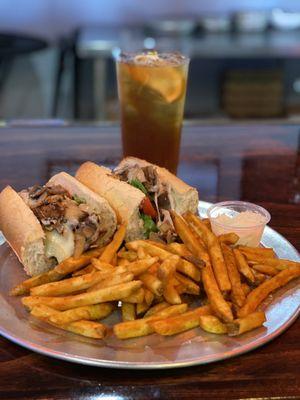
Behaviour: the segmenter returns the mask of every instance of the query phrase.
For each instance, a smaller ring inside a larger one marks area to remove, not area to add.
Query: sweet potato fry
[[[282,271],[278,274],[270,279],[264,282],[259,286],[254,289],[254,290],[250,292],[246,299],[246,301],[242,308],[239,310],[238,315],[240,318],[248,315],[255,311],[264,299],[271,293],[277,289],[283,286],[293,279],[294,279],[300,276],[300,268],[296,267],[292,267],[294,268],[289,268]]]
[[[126,231],[126,225],[120,225],[119,229],[117,231],[114,236],[112,241],[107,245],[104,251],[101,255],[99,259],[105,262],[110,263],[112,262],[114,258],[124,239]]]
[[[208,249],[215,277],[221,291],[231,291],[231,283],[228,276],[227,270],[221,249],[220,245],[217,238],[198,217],[193,214],[189,212],[186,215],[187,220],[191,226],[199,236],[202,235],[205,243]]]
[[[227,322],[231,322],[233,319],[232,311],[228,303],[224,299],[220,291],[216,281],[214,277],[212,269],[211,269],[206,266],[202,272],[202,279],[204,287],[206,293],[211,306],[215,314],[220,317],[223,321]]]
[[[239,239],[239,236],[233,232],[229,232],[231,233],[227,233],[219,235],[218,238],[219,242],[222,243],[229,245],[233,245],[237,243]]]
[[[121,310],[122,312],[122,321],[131,321],[136,319],[136,308],[135,304],[124,302],[122,302]]]
[[[227,333],[227,328],[225,324],[221,322],[218,318],[212,315],[203,315],[199,317],[199,326],[205,331],[210,333],[219,334],[223,334]]]
[[[142,281],[131,281],[133,282],[124,283],[114,286],[86,293],[87,292],[71,296],[59,297],[51,297],[33,296],[25,297],[21,300],[24,306],[30,309],[37,304],[44,304],[58,310],[65,310],[78,307],[112,301],[121,300],[127,297],[131,294],[139,289],[142,285]]]
[[[243,318],[239,318],[230,323],[227,324],[228,334],[230,336],[234,336],[239,335],[246,332],[254,329],[263,325],[263,324],[266,320],[265,313],[261,311],[257,311],[259,312],[254,312]]]
[[[98,304],[87,306],[80,307],[72,309],[65,311],[57,312],[49,317],[50,321],[57,325],[66,325],[79,320],[99,320],[104,318],[108,316],[116,307],[111,303],[101,303],[103,304]]]
[[[62,279],[67,275],[80,269],[86,266],[90,263],[91,259],[100,255],[106,248],[95,248],[97,249],[90,250],[84,253],[78,258],[71,257],[65,260],[59,264],[53,269],[45,273],[38,275],[27,280],[18,285],[11,291],[11,295],[23,295],[28,293],[31,288],[47,283],[58,281]]]
[[[96,284],[102,280],[110,277],[110,274],[106,272],[92,272],[92,273],[66,279],[55,282],[48,283],[43,285],[32,288],[30,291],[31,296],[57,296],[66,295],[83,290],[87,289]]]
[[[157,320],[150,320],[149,323],[156,333],[166,336],[173,335],[199,326],[199,317],[202,315],[210,314],[211,310],[210,306],[203,306],[198,308],[170,318]]]
[[[221,243],[221,247],[224,258],[228,272],[229,277],[231,282],[231,299],[239,308],[243,305],[246,299],[242,286],[239,272],[236,263],[234,255],[231,248],[226,245],[225,243]]]
[[[238,249],[233,249],[234,254],[236,261],[237,266],[240,273],[251,283],[255,283],[255,277],[244,256]]]

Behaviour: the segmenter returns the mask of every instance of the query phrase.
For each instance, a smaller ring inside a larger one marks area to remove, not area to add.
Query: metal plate
[[[267,300],[269,304],[265,304],[267,319],[265,326],[236,338],[206,333],[197,328],[172,337],[162,337],[155,334],[145,337],[121,341],[110,335],[106,340],[100,341],[84,338],[49,326],[30,317],[21,304],[20,299],[8,295],[9,289],[24,279],[25,275],[19,263],[7,244],[3,244],[0,248],[0,334],[12,341],[35,352],[64,360],[82,364],[105,367],[131,369],[159,369],[189,366],[213,362],[242,354],[263,345],[283,332],[296,319],[300,309],[300,294],[299,281],[294,281],[276,292],[272,299]],[[262,241],[264,245],[274,247],[278,256],[293,260],[300,261],[299,253],[287,240],[273,230],[266,227]],[[199,208],[202,215],[206,213],[209,203],[200,202]],[[116,316],[111,316],[105,322],[111,324],[117,321]]]

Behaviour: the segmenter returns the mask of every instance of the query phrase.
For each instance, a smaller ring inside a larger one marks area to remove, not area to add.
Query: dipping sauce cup
[[[224,201],[226,202],[221,202],[214,205],[209,208],[207,213],[211,223],[212,231],[218,236],[225,233],[235,232],[240,238],[237,244],[253,247],[258,247],[265,227],[271,218],[269,212],[262,207],[251,203],[239,201]]]

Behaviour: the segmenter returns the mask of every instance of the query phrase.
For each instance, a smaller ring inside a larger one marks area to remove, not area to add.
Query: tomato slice
[[[151,218],[156,219],[157,215],[157,213],[150,200],[149,197],[146,196],[143,200],[141,204],[141,206],[143,213],[150,216]]]

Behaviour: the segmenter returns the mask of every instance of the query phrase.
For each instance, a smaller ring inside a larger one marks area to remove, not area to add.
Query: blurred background
[[[185,117],[189,119],[217,120],[300,119],[300,0],[154,0],[148,1],[132,0],[0,0],[0,120],[46,119],[59,119],[85,121],[110,121],[118,119],[118,107],[114,58],[120,51],[133,51],[156,48],[161,51],[178,50],[191,58]]]

